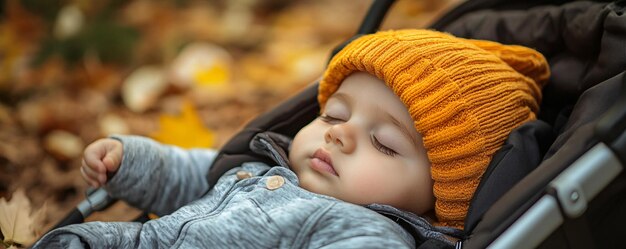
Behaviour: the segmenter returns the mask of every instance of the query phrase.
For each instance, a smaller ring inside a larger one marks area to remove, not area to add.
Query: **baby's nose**
[[[340,148],[342,152],[347,153],[351,153],[355,149],[356,143],[353,129],[348,124],[345,123],[341,124],[335,125],[328,129],[325,135],[325,139],[326,143],[332,143],[336,145]]]

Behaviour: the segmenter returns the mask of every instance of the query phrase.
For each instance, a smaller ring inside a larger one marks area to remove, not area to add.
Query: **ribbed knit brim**
[[[401,30],[381,32],[361,37],[350,43],[334,57],[320,82],[318,100],[322,109],[330,96],[335,92],[346,77],[357,71],[367,72],[384,81],[407,107],[416,129],[422,136],[432,166],[431,173],[434,181],[435,209],[439,225],[462,227],[473,194],[494,153],[500,148],[510,132],[525,122],[535,119],[541,97],[541,89],[549,77],[549,68],[545,59],[540,53],[526,47],[499,44],[495,42],[463,39],[441,32],[426,30]]]

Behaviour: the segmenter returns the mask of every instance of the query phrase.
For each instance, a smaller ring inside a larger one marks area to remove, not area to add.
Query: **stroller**
[[[538,1],[470,0],[453,9],[433,24],[430,28],[451,33],[461,37],[492,40],[507,44],[518,44],[534,48],[546,56],[553,72],[550,81],[544,90],[544,98],[538,119],[523,125],[511,133],[501,150],[494,156],[473,197],[465,222],[464,237],[457,243],[456,248],[612,248],[625,247],[619,243],[618,238],[626,237],[626,230],[620,226],[626,221],[626,130],[626,1],[607,2],[570,2],[562,0]],[[251,121],[222,148],[208,175],[208,181],[212,186],[221,175],[235,165],[248,161],[270,161],[249,150],[248,143],[256,133],[269,131],[293,137],[300,129],[316,117],[319,111],[317,100],[317,84],[313,84],[297,95]],[[91,192],[57,227],[80,222],[93,211],[104,208],[113,202],[102,189]],[[360,35],[375,32],[393,0],[375,0],[355,38],[347,40],[346,44]],[[421,243],[425,247],[433,244]],[[341,45],[334,52],[341,50]]]

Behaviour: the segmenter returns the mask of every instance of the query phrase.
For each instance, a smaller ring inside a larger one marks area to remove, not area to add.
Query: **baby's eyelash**
[[[390,156],[394,157],[399,154],[398,153],[392,149],[389,148],[380,143],[376,137],[372,134],[370,134],[371,140],[374,147],[382,153]]]
[[[340,122],[341,120],[337,118],[330,116],[326,114],[321,114],[318,116],[320,120],[327,123]]]

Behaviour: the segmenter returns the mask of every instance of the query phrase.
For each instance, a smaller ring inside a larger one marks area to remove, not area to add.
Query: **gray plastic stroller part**
[[[84,216],[82,217],[87,217],[95,211],[99,211],[104,209],[110,205],[114,200],[108,193],[105,189],[101,188],[96,189],[88,189],[86,195],[86,199],[79,203],[76,208],[77,208],[79,212]]]
[[[552,181],[548,186],[555,192],[556,196],[548,194],[542,197],[487,248],[535,248],[563,223],[565,219],[577,218],[583,214],[587,207],[588,202],[594,198],[598,193],[620,174],[623,168],[620,161],[610,148],[603,143],[598,143]]]
[[[82,223],[86,217],[95,211],[100,211],[105,209],[112,205],[116,200],[109,195],[103,188],[95,189],[91,188],[86,191],[86,198],[82,201],[74,208],[61,220],[54,226],[51,230],[73,224]]]

